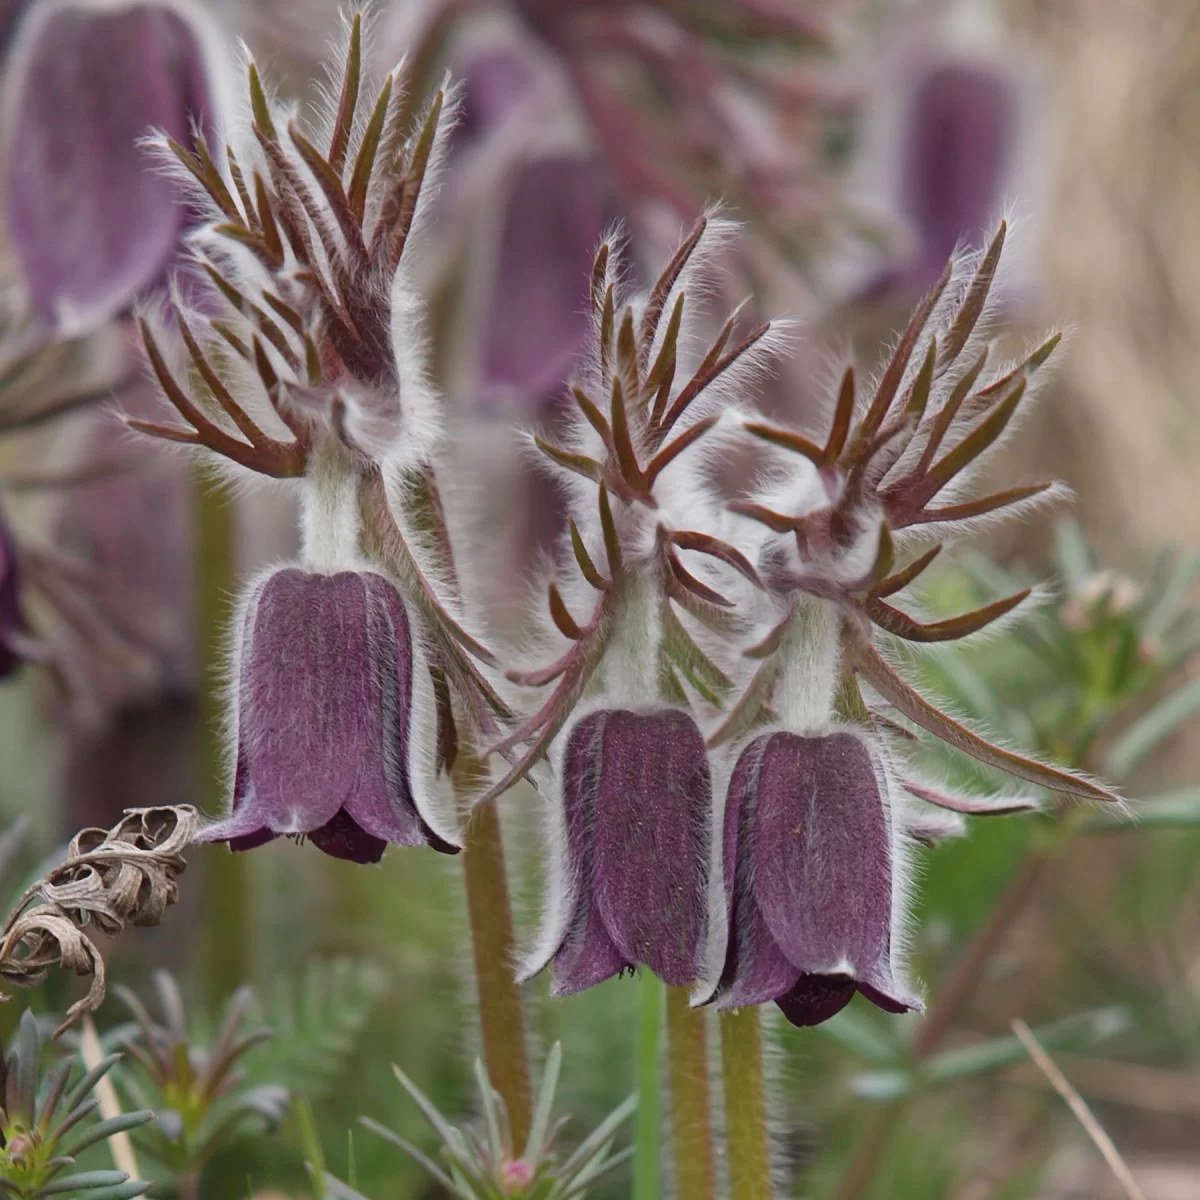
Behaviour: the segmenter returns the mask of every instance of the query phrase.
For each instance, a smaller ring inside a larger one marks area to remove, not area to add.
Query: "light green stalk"
[[[670,986],[667,990],[668,1078],[677,1200],[716,1200],[715,1163],[708,1061],[708,1045],[706,1011],[690,1007],[689,990]]]
[[[741,1200],[771,1200],[772,1188],[766,1091],[764,1081],[763,1044],[760,1009],[753,1006],[721,1013],[719,1018],[721,1042],[725,1120],[731,1195]]]
[[[664,986],[648,969],[641,973],[641,1009],[636,1082],[638,1105],[636,1117],[633,1200],[659,1200],[661,1169],[660,1056],[664,995]]]
[[[224,721],[221,670],[232,596],[236,585],[235,521],[226,490],[203,471],[195,470],[192,483],[196,529],[196,642],[198,658],[198,764],[197,799],[201,810],[213,815],[225,807],[227,771],[222,730]],[[210,1009],[215,1010],[249,978],[252,958],[251,941],[252,884],[245,857],[214,846],[204,851],[204,987]]]

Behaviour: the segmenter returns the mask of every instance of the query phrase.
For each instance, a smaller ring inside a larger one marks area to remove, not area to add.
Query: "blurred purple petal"
[[[0,679],[10,675],[18,668],[19,660],[10,643],[10,635],[19,632],[23,625],[20,604],[20,582],[14,542],[0,512]]]
[[[593,158],[555,158],[536,161],[519,171],[509,197],[485,320],[482,359],[482,398],[486,404],[506,405],[528,411],[554,401],[586,347],[591,328],[587,295],[593,258],[604,233],[620,215],[605,168]]]
[[[17,79],[7,114],[11,129],[6,177],[5,213],[8,235],[41,316],[51,325],[71,332],[94,327],[126,308],[143,289],[162,280],[177,249],[187,214],[177,184],[163,175],[139,141],[153,126],[186,143],[193,120],[206,121],[211,115],[200,37],[183,16],[165,3],[144,2],[117,8],[76,1],[44,4],[24,23],[9,66]]]
[[[965,64],[946,64],[930,72],[919,86],[912,104],[902,184],[902,203],[920,238],[922,263],[936,266],[935,279],[961,237],[975,237],[992,223],[1002,199],[1000,190],[1013,140],[1016,102],[1015,88],[997,70]]]

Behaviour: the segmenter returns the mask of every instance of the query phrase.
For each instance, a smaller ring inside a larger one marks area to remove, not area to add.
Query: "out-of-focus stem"
[[[515,1154],[522,1153],[532,1120],[532,1086],[521,992],[514,979],[514,935],[501,826],[496,804],[478,805],[469,821],[462,855],[485,1063],[492,1085],[503,1098],[509,1117]],[[455,770],[456,782],[462,783],[465,773],[479,768],[461,755]]]
[[[660,1095],[660,1056],[664,986],[650,971],[644,970],[641,976],[641,1008],[636,1081],[638,1101],[635,1132],[635,1150],[633,1178],[633,1200],[658,1200],[660,1192],[661,1162],[660,1147],[661,1132]]]
[[[199,1169],[190,1171],[178,1180],[176,1187],[176,1194],[177,1200],[200,1200],[200,1173]]]
[[[759,1007],[751,1007],[721,1012],[719,1019],[726,1135],[731,1195],[741,1200],[771,1200],[772,1192],[767,1105],[764,1075],[762,1027]]]
[[[690,1008],[688,989],[669,987],[667,991],[668,1075],[676,1190],[679,1200],[715,1200],[715,1162],[713,1144],[706,1019],[704,1010]]]
[[[224,807],[226,775],[220,671],[236,575],[234,518],[225,488],[198,470],[193,478],[194,509],[196,517],[196,573],[198,680],[198,767],[197,798],[201,810],[213,815]],[[251,959],[251,883],[245,858],[220,847],[204,851],[204,986],[210,1008],[214,1010],[249,978]]]

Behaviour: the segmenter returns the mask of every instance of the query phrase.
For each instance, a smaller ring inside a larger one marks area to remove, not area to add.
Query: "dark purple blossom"
[[[857,991],[888,1012],[904,1012],[919,1004],[894,977],[892,966],[894,847],[882,771],[863,738],[845,731],[814,738],[779,731],[759,737],[741,753],[730,784],[725,815],[723,869],[731,914],[721,1002],[731,1007],[775,1001],[793,1025],[820,1024],[845,1006]]]
[[[14,80],[6,115],[10,127],[4,205],[7,233],[39,313],[50,326],[71,332],[94,327],[124,310],[143,289],[162,281],[177,251],[189,215],[177,182],[163,174],[140,141],[155,127],[181,142],[190,142],[192,124],[211,119],[210,85],[198,30],[173,5],[149,0],[117,7],[70,0],[35,7],[21,27],[11,63]]]
[[[636,712],[610,709],[584,717],[572,731],[561,765],[567,868],[572,885],[563,933],[553,952],[553,990],[557,995],[578,992],[636,965],[645,965],[671,986],[688,986],[697,980],[708,924],[707,885],[711,811],[711,781],[703,737],[693,720],[682,711]]]
[[[0,679],[8,676],[16,670],[20,660],[12,644],[12,635],[21,630],[20,584],[14,542],[0,514]]]
[[[348,571],[324,575],[288,567],[274,572],[251,596],[244,619],[237,703],[237,761],[232,814],[201,833],[204,841],[228,840],[233,850],[251,849],[281,834],[304,835],[326,853],[361,863],[379,861],[388,842],[455,852],[450,824],[430,808],[420,761],[421,720],[433,706],[427,670],[415,648],[410,619],[394,586],[380,574]]]

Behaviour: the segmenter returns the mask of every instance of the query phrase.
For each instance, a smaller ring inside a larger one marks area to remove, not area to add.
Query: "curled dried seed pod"
[[[69,1009],[56,1037],[83,1015],[98,1008],[105,996],[105,969],[100,952],[85,930],[93,929],[109,937],[119,936],[127,925],[158,925],[167,907],[178,899],[178,876],[187,867],[182,853],[198,829],[198,813],[189,805],[130,810],[112,830],[84,829],[71,840],[66,859],[26,891],[5,923],[0,940],[0,977],[19,987],[37,986],[57,967],[93,979],[88,994]]]

